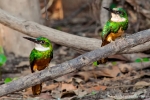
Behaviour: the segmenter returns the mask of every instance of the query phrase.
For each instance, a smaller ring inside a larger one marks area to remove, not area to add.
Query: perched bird
[[[105,9],[111,12],[111,17],[105,24],[101,33],[100,32],[101,39],[102,37],[102,42],[101,47],[106,45],[113,41],[117,38],[122,36],[125,30],[127,30],[128,26],[128,16],[126,11],[122,8],[112,8],[114,9],[104,7]],[[107,62],[107,58],[103,58],[100,60],[96,62],[99,64],[105,63]]]
[[[30,56],[30,62],[31,72],[34,73],[35,71],[39,71],[45,69],[49,64],[53,57],[53,49],[52,44],[50,40],[44,37],[39,37],[35,39],[27,37],[23,37],[26,39],[31,41],[35,43],[35,48],[31,51]],[[32,89],[33,95],[39,95],[41,92],[42,88],[42,84],[38,84],[34,86],[32,86]]]

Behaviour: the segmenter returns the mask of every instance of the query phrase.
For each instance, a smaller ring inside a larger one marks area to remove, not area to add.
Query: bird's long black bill
[[[113,13],[114,13],[116,12],[111,9],[112,8],[102,7],[105,9]]]
[[[38,43],[36,39],[27,37],[22,37],[24,38],[35,43]]]

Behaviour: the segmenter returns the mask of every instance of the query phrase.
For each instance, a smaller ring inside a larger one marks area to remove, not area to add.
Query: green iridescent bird
[[[114,9],[104,7],[105,9],[111,12],[111,17],[106,23],[103,28],[102,33],[101,31],[100,35],[102,39],[102,42],[101,47],[106,45],[113,41],[117,38],[122,36],[125,30],[127,30],[128,26],[128,16],[126,11],[122,8],[112,8]],[[107,58],[103,58],[96,63],[100,64],[105,63],[107,62]]]
[[[52,44],[50,40],[44,37],[39,37],[35,39],[27,37],[23,37],[26,39],[31,41],[35,43],[35,48],[31,51],[30,56],[30,62],[31,72],[34,73],[35,71],[39,71],[45,69],[49,64],[53,57],[53,49]],[[38,84],[34,86],[32,86],[32,89],[33,95],[39,95],[41,92],[42,88],[42,84]]]

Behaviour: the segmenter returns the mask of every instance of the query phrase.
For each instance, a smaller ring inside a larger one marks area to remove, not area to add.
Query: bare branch
[[[104,58],[117,53],[120,51],[125,50],[123,49],[127,48],[150,41],[150,33],[149,35],[150,30],[145,30],[147,31],[142,31],[136,34],[134,34],[125,38],[119,39],[114,42],[111,43],[99,49],[89,52],[77,57],[78,58],[73,59],[69,61],[67,61],[61,64],[59,64],[50,68],[50,67],[44,70],[28,75],[24,77],[22,77],[15,81],[9,82],[11,83],[5,84],[0,86],[0,96],[6,95],[6,94],[21,90],[43,82],[49,79],[54,79],[58,77],[74,71],[79,69],[86,65],[104,57]]]
[[[27,21],[24,19],[19,18],[15,17],[4,11],[0,9],[0,23],[1,23],[13,29],[23,33],[24,34],[35,37],[44,36],[48,38],[53,42],[57,44],[63,45],[74,48],[81,50],[89,51],[94,50],[100,48],[101,44],[101,40],[90,38],[83,37],[70,34],[69,34],[65,32],[61,32],[61,31],[50,28],[47,27],[31,21]],[[126,49],[125,51],[119,52],[122,53],[127,53],[138,52],[149,49],[150,47],[150,42],[147,42],[146,45],[148,46],[143,46],[143,44],[132,48],[130,49]],[[150,31],[148,30],[144,30],[148,32]]]
[[[27,35],[35,37],[44,36],[48,38],[52,41],[58,44],[64,45],[66,46],[73,47],[79,49],[88,50],[92,50],[97,48],[100,47],[101,41],[97,39],[92,39],[78,36],[69,34],[67,33],[44,26],[31,21],[27,21],[23,19],[15,17],[0,9],[0,23],[1,23],[11,28],[21,32]],[[99,44],[97,45],[92,45],[94,44]]]

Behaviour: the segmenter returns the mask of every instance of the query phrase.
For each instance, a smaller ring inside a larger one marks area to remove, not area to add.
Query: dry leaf
[[[84,90],[79,88],[80,89],[74,90],[75,94],[79,97],[82,97],[86,95],[87,93],[88,92]]]
[[[61,91],[65,90],[68,91],[76,90],[77,88],[72,84],[62,83],[61,86]]]
[[[84,81],[88,81],[89,79],[90,78],[94,76],[95,75],[91,72],[93,71],[87,71],[83,72],[79,72],[75,75],[81,77],[81,79],[84,79]]]
[[[118,66],[121,72],[126,73],[127,72],[131,72],[133,69],[131,65],[126,63],[127,64],[119,64]]]
[[[52,95],[51,97],[49,93],[41,93],[41,94],[36,96],[37,99],[35,100],[39,99],[37,100],[51,100],[52,99]],[[35,99],[34,97],[33,99]]]
[[[53,96],[51,97],[57,98],[61,98],[61,91],[56,90],[52,90],[51,95]]]
[[[63,13],[62,0],[55,0],[53,3],[52,7],[50,8],[52,12],[52,15],[49,17],[52,19],[58,20],[59,19],[63,19],[64,15]]]
[[[60,84],[57,83],[53,84],[46,86],[46,84],[43,84],[42,92],[43,91],[45,91],[52,90],[58,87],[59,85]]]
[[[84,81],[80,78],[72,78],[75,82],[80,83],[82,83]]]
[[[105,68],[101,70],[102,73],[100,74],[103,74],[105,76],[112,77],[116,77],[120,72],[119,68],[117,66],[113,66],[110,68]]]
[[[32,91],[31,87],[24,90],[26,91],[22,93],[24,97],[31,95],[32,95]]]
[[[120,72],[119,68],[117,66],[113,66],[110,68],[111,67],[96,69],[91,70],[89,71],[79,72],[74,76],[78,76],[82,78],[83,79],[85,80],[83,81],[87,81],[90,79],[88,78],[94,77],[92,78],[96,78],[100,76],[114,77],[116,77]]]
[[[150,83],[143,81],[138,82],[136,83],[134,88],[138,89],[141,88],[146,87],[144,86],[149,86],[150,84]]]
[[[66,92],[62,92],[61,97],[62,98],[63,98],[66,97],[64,98],[68,97],[72,97],[76,95],[74,91],[64,91]]]
[[[99,85],[101,86],[95,86],[85,90],[89,92],[87,93],[92,93],[90,92],[95,91],[105,90],[107,87],[108,86],[103,86]]]

